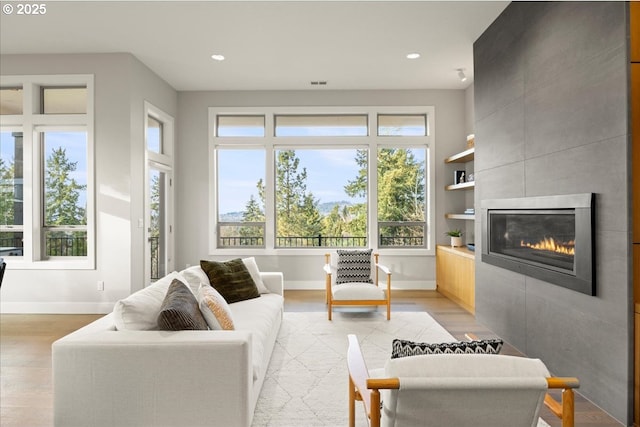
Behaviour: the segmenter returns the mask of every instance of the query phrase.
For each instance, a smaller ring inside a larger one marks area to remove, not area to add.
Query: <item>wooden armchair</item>
[[[562,427],[574,427],[574,398],[573,389],[580,386],[576,378],[551,377],[541,360],[513,356],[469,354],[447,354],[416,356],[389,360],[381,377],[372,378],[367,368],[356,335],[348,335],[349,345],[347,357],[349,373],[349,427],[355,427],[355,400],[362,401],[371,426],[421,427],[531,427],[537,425],[540,407],[543,401],[562,422]],[[562,402],[558,402],[547,394],[547,389],[563,389]]]
[[[362,272],[351,274],[357,268],[365,268],[367,256],[370,265],[372,250],[337,250],[338,258],[337,268],[331,265],[331,254],[325,254],[325,263],[323,269],[325,274],[326,292],[326,300],[328,311],[328,320],[332,320],[332,311],[334,306],[386,306],[386,312],[387,320],[390,320],[391,308],[391,271],[386,266],[379,264],[379,254],[373,254],[374,264],[368,266],[367,274],[363,276]],[[385,288],[379,286],[379,272],[382,272],[386,280]],[[349,257],[359,257],[361,262],[354,262],[358,267],[349,266]],[[341,269],[348,272],[341,277]],[[373,272],[373,280],[367,278],[371,277]],[[345,256],[344,261],[339,258]]]

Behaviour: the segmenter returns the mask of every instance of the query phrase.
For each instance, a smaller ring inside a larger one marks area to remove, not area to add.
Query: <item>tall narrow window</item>
[[[379,148],[377,154],[378,190],[378,217],[379,247],[426,247],[426,227],[425,216],[426,188],[425,184],[426,174],[426,150],[415,148]]]
[[[217,206],[218,218],[218,247],[224,248],[235,247],[265,247],[265,239],[265,150],[259,149],[246,149],[242,150],[230,149],[220,149],[217,153],[217,168],[218,190]]]
[[[14,131],[1,131],[0,136],[0,256],[23,256],[23,218],[24,210],[23,187],[24,178],[23,171],[23,133]]]
[[[86,132],[69,131],[47,131],[42,133],[43,151],[44,157],[43,174],[44,201],[43,206],[45,254],[47,257],[64,256],[87,256],[87,137]]]

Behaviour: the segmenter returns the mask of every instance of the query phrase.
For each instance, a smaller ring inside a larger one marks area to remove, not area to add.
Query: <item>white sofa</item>
[[[113,312],[53,343],[52,347],[54,404],[54,423],[56,427],[200,427],[249,427],[282,320],[283,308],[283,277],[281,273],[261,272],[260,275],[269,292],[257,298],[229,305],[235,326],[233,331],[211,330],[202,331],[116,330]]]

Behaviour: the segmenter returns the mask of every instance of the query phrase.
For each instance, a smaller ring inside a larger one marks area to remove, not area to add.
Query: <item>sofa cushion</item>
[[[195,265],[187,268],[179,272],[183,276],[191,290],[192,290],[196,296],[201,283],[205,284],[210,285],[209,279],[206,274],[202,269],[200,265]]]
[[[211,285],[202,283],[200,286],[198,292],[198,299],[199,307],[210,329],[215,330],[234,330],[234,324],[229,306],[222,296]]]
[[[200,260],[201,267],[208,277],[211,285],[218,291],[229,304],[237,302],[260,297],[257,287],[243,261],[239,258],[223,262]]]
[[[248,258],[243,258],[242,260],[249,272],[260,294],[270,293],[266,287],[260,275],[260,272],[254,257],[250,257]]]
[[[455,342],[435,343],[421,343],[398,339],[394,339],[392,343],[392,350],[391,359],[396,358],[421,355],[436,354],[499,354],[504,342],[500,339],[492,339]]]
[[[359,282],[368,283],[373,283],[371,276],[371,261],[372,249],[367,250],[337,250],[338,256],[336,278],[336,284]]]
[[[199,308],[197,300],[186,284],[175,278],[169,287],[157,318],[158,330],[165,330],[176,331],[183,330],[207,330],[208,326]]]
[[[169,287],[173,280],[181,277],[178,272],[173,272],[141,290],[134,293],[127,297],[116,302],[113,312],[115,325],[118,330],[157,330],[157,317]]]
[[[266,369],[265,357],[267,361],[271,354],[265,354],[265,348],[269,341],[269,337],[278,330],[280,324],[278,320],[282,318],[283,296],[274,293],[270,293],[261,296],[259,299],[251,299],[229,305],[233,317],[235,329],[239,331],[241,330],[250,331],[252,335],[252,352],[253,376],[254,382],[262,373],[263,365]]]

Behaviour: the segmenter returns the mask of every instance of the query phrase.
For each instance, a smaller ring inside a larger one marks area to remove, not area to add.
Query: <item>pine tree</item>
[[[86,189],[86,185],[79,184],[71,175],[77,168],[77,162],[71,162],[67,157],[65,148],[59,147],[53,151],[46,161],[45,184],[45,224],[50,226],[53,225],[86,225],[86,212],[85,208],[79,205],[80,192]]]
[[[314,237],[321,231],[320,218],[318,207],[318,201],[313,197],[312,193],[308,193],[306,184],[307,176],[306,167],[299,173],[300,160],[296,155],[294,150],[283,150],[278,153],[276,161],[276,203],[277,237]]]
[[[86,185],[81,185],[71,175],[77,168],[77,162],[72,162],[67,158],[66,149],[60,147],[52,151],[46,162],[44,185],[45,195],[45,222],[46,226],[67,225],[86,225],[86,209],[79,205],[80,192],[86,189]],[[86,239],[86,232],[75,232],[69,233],[62,231],[47,233],[47,255],[79,256],[86,255]]]

